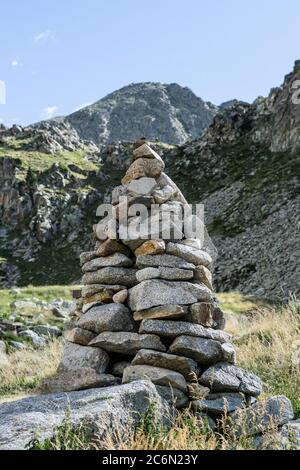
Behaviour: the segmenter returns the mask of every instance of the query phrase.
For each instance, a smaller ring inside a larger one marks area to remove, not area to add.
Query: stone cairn
[[[259,378],[237,366],[235,352],[231,342],[231,336],[224,331],[225,323],[224,315],[212,293],[211,258],[197,238],[190,238],[184,231],[179,238],[177,227],[173,227],[172,235],[164,236],[164,222],[169,214],[181,213],[187,202],[175,183],[163,172],[165,166],[163,160],[142,138],[134,144],[133,160],[120,185],[112,191],[113,213],[117,216],[104,225],[93,227],[98,237],[94,251],[82,253],[80,257],[83,272],[82,287],[77,293],[76,321],[65,332],[66,343],[57,376],[48,382],[48,390],[76,390],[94,387],[101,387],[147,379],[154,383],[160,395],[180,409],[190,404],[195,411],[214,417],[226,411],[230,413],[253,404],[263,388]],[[160,223],[157,227],[156,236],[135,238],[121,238],[121,213],[124,208],[130,222],[136,222],[137,216],[129,209],[135,204],[141,204],[149,211],[152,204],[159,205]],[[127,206],[122,207],[121,196],[127,196]],[[116,240],[114,227],[119,234]]]

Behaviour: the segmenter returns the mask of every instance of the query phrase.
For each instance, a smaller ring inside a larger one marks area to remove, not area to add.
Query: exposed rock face
[[[77,427],[84,423],[88,423],[100,439],[109,433],[117,432],[124,433],[138,424],[142,414],[146,412],[150,403],[156,403],[156,419],[161,420],[163,415],[167,416],[168,410],[166,405],[161,399],[154,385],[147,381],[141,381],[119,386],[68,393],[61,393],[31,397],[7,403],[0,404],[0,450],[21,450],[26,448],[34,439],[38,439],[41,443],[55,435],[55,428],[62,426],[67,414],[70,416],[70,425]]]
[[[211,122],[217,111],[217,107],[200,99],[194,95],[192,91],[175,84],[168,85],[150,82],[129,85],[107,96],[99,101],[76,112],[67,117],[66,121],[74,127],[81,138],[91,140],[99,145],[119,141],[134,141],[142,135],[153,141],[157,139],[170,144],[180,144],[189,139],[198,137],[201,133]]]

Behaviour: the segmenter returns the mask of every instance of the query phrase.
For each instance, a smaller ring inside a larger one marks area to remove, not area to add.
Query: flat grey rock
[[[175,243],[169,242],[166,248],[166,253],[172,255],[178,256],[189,262],[194,264],[195,266],[200,265],[208,266],[212,261],[212,259],[209,254],[202,250],[197,249],[193,247],[179,243]]]
[[[140,195],[150,195],[154,189],[157,185],[157,183],[155,179],[150,177],[142,177],[137,180],[134,180],[130,182],[127,186],[127,190],[135,194]]]
[[[147,379],[152,381],[155,385],[170,386],[176,388],[184,392],[187,392],[187,385],[183,375],[175,371],[164,368],[157,367],[146,365],[131,365],[124,370],[122,382],[125,383],[131,382],[137,380],[143,380]]]
[[[143,282],[141,281],[158,278],[160,277],[160,271],[158,268],[150,267],[146,267],[148,268],[141,269],[137,271],[136,276],[138,282]]]
[[[92,284],[82,287],[82,297],[84,298],[93,296],[93,295],[109,291],[116,293],[120,291],[125,289],[125,285],[109,284]]]
[[[108,354],[104,351],[100,349],[94,348],[87,346],[82,346],[74,343],[66,342],[63,352],[59,367],[59,371],[66,371],[80,369],[86,367],[94,369],[97,373],[101,373],[105,372],[109,362],[109,358]]]
[[[82,272],[91,272],[96,271],[104,267],[132,267],[133,261],[125,255],[121,253],[115,253],[111,255],[106,257],[98,257],[87,262],[82,266]]]
[[[189,381],[193,380],[200,373],[200,369],[196,362],[189,358],[184,357],[152,350],[144,349],[138,351],[138,352],[132,361],[131,365],[142,365],[142,364],[174,370],[180,373]]]
[[[262,391],[262,382],[260,378],[253,374],[239,367],[223,362],[222,362],[207,369],[200,378],[200,382],[211,387],[213,391],[239,391],[254,396],[258,396]]]
[[[139,381],[129,384],[118,386],[67,393],[60,393],[35,396],[0,404],[0,450],[18,450],[25,449],[33,440],[38,438],[42,442],[55,436],[55,428],[61,427],[68,413],[71,425],[75,427],[87,422],[95,429],[99,438],[103,438],[108,434],[112,434],[116,431],[125,436],[125,433],[132,432],[140,420],[141,415],[147,411],[150,403],[157,404],[154,408],[154,419],[161,420],[163,415],[168,415],[168,408],[157,392],[155,386],[149,381]]]
[[[132,311],[144,310],[155,306],[171,304],[187,305],[195,303],[199,301],[211,301],[211,292],[206,286],[202,285],[194,284],[184,281],[180,282],[154,279],[155,280],[147,280],[140,283],[131,289],[129,291],[128,304]]]
[[[168,351],[170,353],[181,355],[194,359],[198,364],[203,365],[208,365],[213,364],[221,360],[223,356],[222,346],[220,342],[209,339],[199,337],[187,336],[178,336],[173,342],[170,347]]]
[[[192,401],[192,409],[195,411],[201,411],[213,416],[216,416],[227,413],[231,413],[240,408],[245,408],[246,404],[245,397],[240,393],[214,393],[207,395],[204,399]]]
[[[130,310],[122,304],[118,303],[111,303],[109,304],[94,306],[77,321],[76,326],[86,329],[98,334],[104,331],[133,331],[135,327]]]
[[[120,353],[130,355],[134,355],[141,349],[152,349],[165,352],[166,348],[163,344],[158,336],[149,334],[143,334],[123,332],[103,332],[98,335],[89,345],[98,348],[102,348],[107,351]]]
[[[213,340],[218,341],[222,343],[228,343],[231,339],[231,335],[221,330],[215,330],[210,328],[206,328],[201,325],[198,325],[182,321],[175,321],[163,319],[144,319],[140,326],[139,333],[147,333],[156,334],[162,337],[174,338],[181,335],[193,336],[200,337]]]
[[[129,268],[107,267],[94,272],[89,272],[84,274],[82,278],[82,284],[122,284],[123,286],[130,287],[136,285],[136,270]]]
[[[128,290],[126,289],[124,289],[114,294],[113,298],[113,302],[118,303],[125,303],[127,299],[128,295]]]
[[[179,280],[177,281],[184,280],[189,280],[193,279],[194,275],[194,274],[193,270],[182,269],[178,268],[160,267],[159,270],[159,276],[161,279],[168,280]]]
[[[163,254],[161,255],[141,255],[137,256],[136,262],[136,266],[141,269],[148,267],[166,267],[184,269],[191,270],[195,269],[195,265],[191,263],[187,262],[183,260],[179,257],[168,254]]]
[[[60,371],[57,375],[52,378],[49,378],[43,381],[43,391],[47,393],[60,392],[64,391],[66,392],[71,391],[82,390],[91,388],[95,388],[106,387],[117,384],[117,379],[113,375],[97,373],[95,370],[89,367],[83,367],[83,368],[74,370]]]

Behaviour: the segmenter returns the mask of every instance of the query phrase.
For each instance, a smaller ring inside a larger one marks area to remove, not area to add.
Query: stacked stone
[[[114,189],[112,199],[116,220],[112,219],[103,227],[96,227],[95,231],[99,238],[94,251],[83,253],[80,258],[83,272],[81,296],[78,301],[77,320],[73,328],[66,331],[65,336],[67,341],[56,382],[52,382],[52,388],[70,390],[124,383],[142,379],[149,379],[155,384],[160,394],[179,408],[187,405],[191,400],[194,411],[216,416],[226,409],[229,413],[253,403],[261,391],[261,382],[259,378],[236,366],[236,357],[230,335],[223,331],[225,324],[224,315],[212,294],[211,257],[203,249],[199,239],[189,238],[183,226],[178,227],[173,217],[170,222],[174,224],[171,235],[165,236],[166,230],[164,223],[167,214],[181,213],[187,202],[176,185],[164,172],[164,164],[161,157],[142,139],[134,145],[133,161],[122,181],[122,185]],[[152,204],[159,204],[160,220],[150,238],[142,233],[138,238],[120,237],[123,220],[122,210],[126,208],[126,216],[131,224],[137,221],[137,216],[130,211],[133,204],[141,204],[148,209],[147,217],[151,220],[150,208]],[[127,196],[127,203],[125,207],[119,196]],[[115,239],[114,227],[117,231],[119,239]]]

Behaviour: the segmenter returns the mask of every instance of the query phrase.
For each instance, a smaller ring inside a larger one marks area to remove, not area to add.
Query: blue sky
[[[167,83],[175,82],[189,87],[199,96],[216,104],[234,98],[252,101],[259,95],[266,95],[271,87],[282,84],[284,75],[291,71],[294,61],[300,58],[300,0],[253,0],[249,2],[238,0],[23,0],[11,0],[0,4],[0,79],[6,83],[6,105],[0,104],[0,122],[10,125],[15,122],[26,124],[55,115],[69,114],[79,107],[99,99],[107,94],[132,82],[155,81]]]

